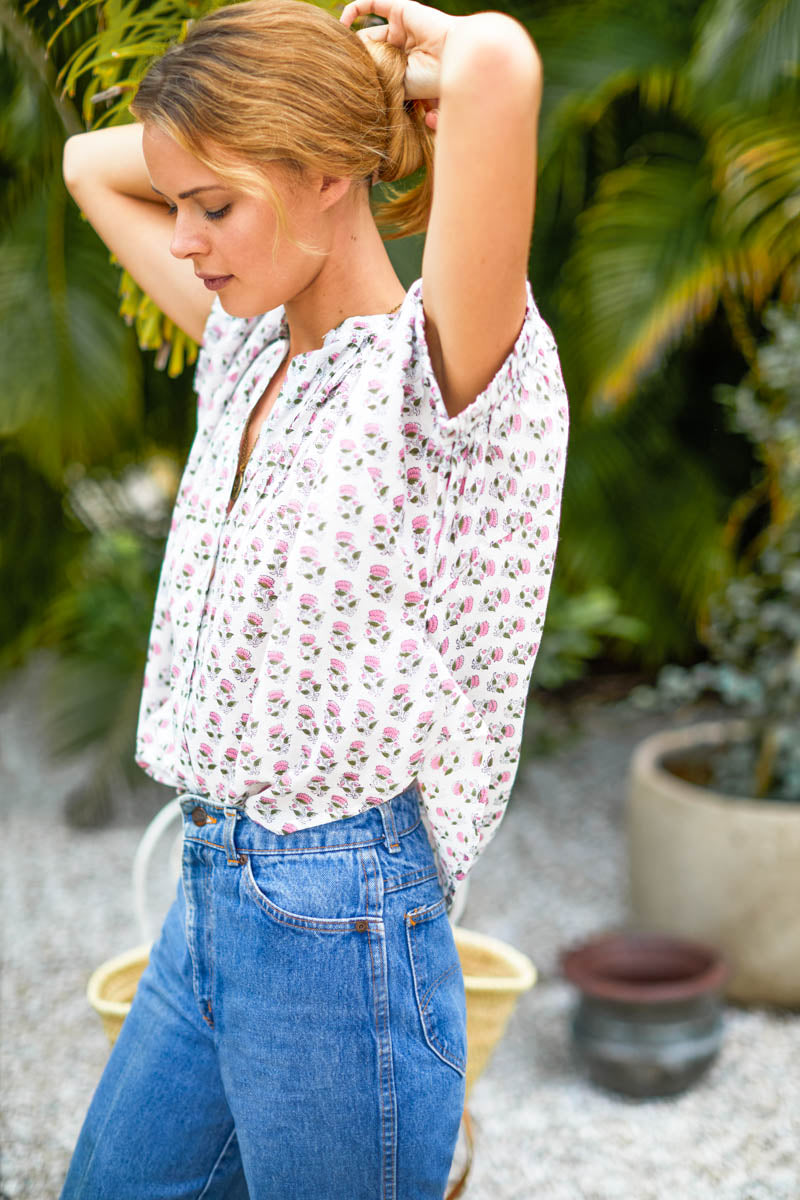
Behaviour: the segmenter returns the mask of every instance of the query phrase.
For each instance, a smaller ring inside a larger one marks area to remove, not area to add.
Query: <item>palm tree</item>
[[[800,239],[800,124],[797,113],[800,6],[796,0],[693,0],[636,9],[612,0],[571,5],[530,21],[545,62],[545,98],[540,140],[541,169],[534,255],[540,274],[538,296],[558,336],[572,402],[573,430],[558,568],[571,591],[593,578],[607,578],[619,590],[625,609],[647,620],[652,630],[645,656],[651,665],[666,657],[691,658],[700,645],[692,633],[712,592],[733,568],[737,531],[753,506],[734,499],[748,484],[753,456],[728,432],[712,393],[715,382],[736,383],[750,367],[762,331],[759,316],[770,298],[792,299],[797,294]]]

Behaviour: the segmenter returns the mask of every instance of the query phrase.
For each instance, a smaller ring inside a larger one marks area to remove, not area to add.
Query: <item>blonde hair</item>
[[[300,172],[307,169],[337,178],[396,182],[424,168],[422,181],[377,207],[374,215],[385,238],[400,237],[427,229],[432,191],[433,140],[421,101],[404,101],[405,55],[399,48],[359,36],[327,12],[304,0],[245,0],[216,10],[192,24],[184,41],[168,48],[149,68],[130,107],[134,117],[165,132],[216,173],[247,192],[270,195],[281,229],[286,232],[286,212],[264,171],[274,162]]]

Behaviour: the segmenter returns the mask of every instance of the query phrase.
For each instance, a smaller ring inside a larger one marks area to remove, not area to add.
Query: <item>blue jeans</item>
[[[463,976],[421,814],[416,783],[399,796],[363,814],[291,834],[273,835],[240,811],[192,794],[182,797],[185,828],[182,880],[88,1112],[62,1193],[62,1200],[174,1200],[443,1200],[465,1096],[466,1016]]]

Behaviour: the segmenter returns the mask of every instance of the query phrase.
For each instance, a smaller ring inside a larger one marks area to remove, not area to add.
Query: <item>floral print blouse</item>
[[[516,344],[489,386],[462,412],[449,418],[433,371],[425,338],[421,280],[415,282],[397,313],[348,318],[326,334],[322,348],[293,357],[280,393],[261,427],[237,500],[226,516],[244,422],[287,352],[289,331],[283,307],[253,318],[231,318],[215,296],[197,363],[198,427],[177,496],[155,607],[138,727],[137,762],[156,781],[242,806],[252,819],[279,834],[358,814],[417,783],[448,909],[456,889],[498,828],[516,774],[530,676],[539,646],[555,558],[568,432],[568,406],[554,340],[528,289],[527,311]]]

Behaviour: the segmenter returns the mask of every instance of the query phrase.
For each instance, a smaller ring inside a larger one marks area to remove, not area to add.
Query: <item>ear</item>
[[[324,175],[320,178],[319,190],[321,206],[326,209],[337,203],[349,190],[352,182],[350,179]]]

